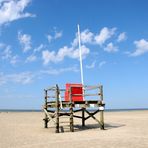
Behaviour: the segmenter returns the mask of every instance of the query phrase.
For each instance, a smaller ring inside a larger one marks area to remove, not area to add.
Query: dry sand
[[[86,121],[86,128],[82,129],[80,125],[81,123],[80,119],[75,119],[75,132],[73,133],[69,132],[69,128],[68,123],[61,123],[64,129],[64,133],[60,133],[58,134],[54,133],[55,128],[52,123],[48,129],[43,129],[43,121],[44,113],[30,112],[21,113],[7,112],[9,113],[3,112],[0,113],[0,148],[148,148],[148,111],[129,111],[127,112],[105,112],[105,125],[106,130],[99,130],[98,126],[94,120],[90,119]],[[62,119],[62,121],[68,121],[67,117]],[[97,116],[99,117],[99,113]]]

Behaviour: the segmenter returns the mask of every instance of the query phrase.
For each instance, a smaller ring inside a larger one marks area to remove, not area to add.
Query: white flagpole
[[[78,25],[78,34],[79,48],[79,52],[80,60],[80,64],[81,78],[81,82],[83,86],[84,84],[83,73],[83,69],[82,56],[81,42],[80,30],[79,23]]]

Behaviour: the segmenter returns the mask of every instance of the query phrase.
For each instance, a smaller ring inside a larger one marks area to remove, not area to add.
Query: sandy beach
[[[86,127],[81,129],[81,120],[77,119],[74,120],[75,124],[75,132],[69,132],[69,127],[68,118],[63,118],[59,121],[63,122],[60,124],[63,128],[61,133],[54,133],[55,129],[53,123],[49,124],[49,129],[44,129],[43,123],[44,113],[38,112],[0,112],[0,148],[48,148],[46,147],[55,148],[87,148],[85,147],[92,148],[148,148],[148,111],[126,111],[124,112],[105,112],[105,130],[100,130],[96,122],[92,119],[86,121]],[[97,116],[99,117],[99,113]],[[66,121],[66,123],[62,123]]]

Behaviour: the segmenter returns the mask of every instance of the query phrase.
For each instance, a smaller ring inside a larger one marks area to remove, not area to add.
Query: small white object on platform
[[[104,107],[102,106],[98,108],[100,109],[99,110],[103,111],[104,109]]]

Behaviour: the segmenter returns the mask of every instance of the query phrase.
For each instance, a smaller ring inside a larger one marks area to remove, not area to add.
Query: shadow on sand
[[[74,130],[75,132],[87,130],[96,129],[100,129],[98,124],[91,124],[84,126],[78,125],[74,125]],[[105,129],[103,130],[109,130],[115,128],[119,128],[127,125],[123,124],[111,123],[108,124],[107,122],[105,125]],[[63,133],[67,131],[68,130],[65,131],[64,129],[66,128],[62,126],[60,126],[60,132]]]

